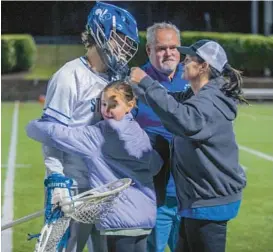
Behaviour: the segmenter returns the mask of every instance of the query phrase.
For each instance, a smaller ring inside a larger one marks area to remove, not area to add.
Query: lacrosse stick
[[[96,188],[90,190],[72,197],[71,201],[63,202],[65,203],[60,202],[57,207],[68,205],[70,206],[71,211],[65,214],[65,217],[71,218],[79,222],[88,223],[93,223],[101,217],[103,218],[104,213],[108,212],[114,203],[114,199],[118,196],[120,192],[129,187],[132,181],[131,179],[127,178],[123,178]],[[43,215],[45,210],[41,210],[39,211],[21,218],[1,226],[1,231],[5,230],[12,227],[31,220],[39,217]]]
[[[34,252],[55,252],[60,250],[62,243],[66,244],[66,236],[71,218],[79,222],[86,223],[94,223],[105,218],[111,209],[120,192],[129,187],[132,181],[131,179],[125,178],[113,182],[96,188],[86,192],[74,196],[70,202],[60,203],[58,208],[60,209],[61,206],[70,205],[69,212],[66,212],[63,217],[59,218],[52,222],[45,224],[42,230],[39,238],[36,244]]]

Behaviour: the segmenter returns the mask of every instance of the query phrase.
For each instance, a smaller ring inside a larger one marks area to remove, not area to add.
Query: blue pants
[[[180,218],[177,213],[177,201],[175,197],[166,197],[165,204],[162,206],[158,207],[157,211],[157,215],[156,224],[152,232],[148,238],[148,252],[163,252],[168,244],[171,252],[175,251],[176,243],[177,243],[179,234]]]

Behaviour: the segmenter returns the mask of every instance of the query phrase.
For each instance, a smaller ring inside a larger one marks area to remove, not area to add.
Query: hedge
[[[230,64],[234,67],[243,71],[245,75],[252,76],[262,76],[265,68],[269,68],[273,73],[273,36],[268,37],[260,35],[233,33],[198,32],[193,32],[187,31],[181,33],[181,37],[182,45],[190,45],[200,39],[211,39],[217,41],[223,46],[227,53]],[[30,35],[2,35],[1,40],[2,45],[1,49],[2,53],[1,59],[2,67],[2,73],[14,71],[30,70],[35,62],[37,51],[35,43],[33,39]],[[147,61],[146,48],[145,50],[146,40],[146,32],[139,32],[140,39],[140,43],[138,52],[135,58],[130,62],[130,66],[142,65]]]
[[[1,71],[2,73],[6,73],[10,72],[15,68],[16,64],[16,51],[14,45],[15,40],[3,39],[2,37],[1,42]]]
[[[23,34],[24,35],[1,35],[1,42],[2,45],[1,50],[1,62],[2,66],[1,73],[5,73],[13,71],[23,71],[31,69],[35,62],[37,54],[37,50],[35,42],[32,36]]]
[[[209,39],[214,40],[220,43],[226,51],[230,64],[234,67],[241,70],[246,73],[246,72],[250,75],[261,75],[266,67],[270,69],[273,73],[273,36],[268,37],[260,35],[233,33],[200,32],[192,32],[188,31],[181,33],[181,43],[186,46],[190,45],[198,40],[203,39]],[[140,32],[140,42],[139,50],[136,56],[129,65],[139,65],[144,64],[147,60],[147,55],[145,54],[146,34],[145,32]]]

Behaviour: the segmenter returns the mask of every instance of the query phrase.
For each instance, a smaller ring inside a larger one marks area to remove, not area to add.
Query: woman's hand
[[[147,76],[147,75],[143,70],[138,67],[132,67],[131,70],[130,74],[129,79],[130,84],[139,84],[143,78]]]

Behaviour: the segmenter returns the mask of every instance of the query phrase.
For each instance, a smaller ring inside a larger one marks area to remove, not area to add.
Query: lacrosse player
[[[43,119],[38,121],[32,121],[27,127],[27,133],[29,137],[47,144],[47,145],[61,149],[62,151],[79,155],[84,158],[85,162],[88,167],[89,175],[89,185],[94,188],[119,179],[127,177],[133,179],[133,185],[124,191],[108,215],[96,225],[107,238],[109,252],[146,252],[147,238],[155,224],[156,216],[156,198],[153,183],[153,176],[157,174],[162,165],[162,161],[160,156],[152,147],[148,136],[135,120],[130,112],[135,105],[136,101],[131,86],[123,82],[117,81],[110,84],[104,89],[101,102],[101,111],[103,120],[94,125],[90,126],[71,128],[58,123],[48,122]],[[67,209],[62,209],[65,213]]]
[[[56,72],[48,84],[43,114],[43,118],[49,120],[58,122],[66,126],[71,127],[91,125],[97,122],[101,119],[100,110],[100,94],[104,87],[112,80],[123,78],[126,76],[128,69],[127,64],[134,56],[137,51],[139,41],[138,36],[137,24],[133,16],[125,10],[109,4],[97,2],[89,14],[85,32],[82,35],[82,40],[87,52],[85,56],[78,58],[67,63]],[[86,166],[81,158],[75,155],[66,153],[43,144],[44,163],[53,186],[55,182],[62,182],[66,181],[67,177],[73,179],[73,184],[72,188],[51,188],[48,192],[47,198],[49,204],[58,202],[61,198],[73,193],[79,193],[84,191],[89,188],[88,173]],[[91,232],[91,234],[94,250],[102,252],[106,250],[106,245],[102,236],[96,231],[94,226],[90,225],[79,224],[75,222],[71,224],[70,235],[66,250],[67,252],[74,251],[82,251]],[[67,176],[62,178],[59,174]]]
[[[172,143],[171,160],[171,166],[175,182],[179,208],[179,213],[182,218],[180,226],[180,236],[176,251],[187,252],[198,252],[202,251],[225,252],[227,224],[229,220],[236,217],[241,203],[242,191],[246,184],[246,179],[244,171],[238,161],[238,148],[233,129],[233,123],[237,114],[237,102],[246,102],[243,96],[241,87],[242,79],[240,73],[229,65],[226,53],[220,44],[214,41],[208,40],[201,40],[188,47],[177,47],[179,52],[186,55],[184,62],[184,72],[183,77],[190,82],[191,88],[184,92],[170,93],[156,81],[152,80],[141,68],[132,68],[130,76],[130,82],[140,88],[147,101],[161,120],[164,126],[175,135]]]

